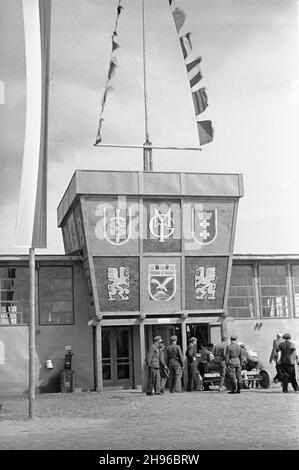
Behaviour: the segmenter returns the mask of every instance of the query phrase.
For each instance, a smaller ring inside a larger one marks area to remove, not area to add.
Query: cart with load
[[[248,350],[242,369],[242,388],[250,388],[257,387],[255,388],[269,389],[271,382],[271,376],[269,371],[262,366],[257,352],[255,351]],[[220,376],[219,364],[215,362],[212,353],[210,359],[201,363],[200,356],[199,361],[203,383],[204,390],[209,390],[211,386],[219,386]],[[225,375],[224,386],[229,390],[232,388],[228,374]]]

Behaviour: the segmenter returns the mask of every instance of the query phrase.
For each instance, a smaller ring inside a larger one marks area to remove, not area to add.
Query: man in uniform
[[[171,343],[167,350],[167,365],[169,369],[170,373],[169,382],[170,393],[178,392],[182,392],[182,385],[181,380],[183,365],[183,357],[181,349],[179,345],[177,345],[177,337],[178,336],[174,335],[170,337]]]
[[[231,394],[240,393],[241,386],[242,380],[241,371],[242,357],[242,353],[241,348],[236,342],[238,336],[232,335],[230,338],[231,344],[227,346],[226,351],[226,355],[225,362],[230,379],[232,388],[229,393]]]
[[[166,364],[165,355],[165,345],[163,341],[162,340],[159,344],[160,358],[159,356],[160,362],[160,393],[163,394],[165,390],[165,386],[169,377],[169,372],[168,368]]]
[[[193,337],[191,337],[189,341],[188,347],[186,353],[187,362],[188,370],[188,376],[187,391],[193,391],[198,390],[201,381],[200,378],[198,370],[197,355],[196,357],[197,351],[197,338]]]
[[[280,360],[281,367],[282,383],[284,393],[288,393],[288,385],[289,381],[290,381],[295,392],[299,390],[298,385],[296,380],[295,369],[295,365],[298,360],[295,344],[291,342],[291,335],[287,333],[283,335],[284,342],[280,343],[278,347],[278,360]]]
[[[162,340],[161,336],[154,336],[154,342],[151,346],[149,351],[147,360],[148,364],[148,385],[146,394],[149,395],[154,395],[152,394],[160,395],[160,353],[159,344]]]
[[[282,380],[280,366],[280,361],[278,361],[278,357],[279,345],[284,342],[282,337],[283,337],[282,333],[278,332],[276,336],[276,338],[273,342],[272,349],[270,356],[269,362],[271,365],[272,361],[275,361],[276,371],[277,372],[273,380],[274,383],[281,382]]]
[[[218,392],[223,392],[223,388],[226,370],[225,357],[226,359],[227,338],[226,336],[222,336],[222,339],[220,343],[215,345],[214,352],[214,361],[218,364],[220,375],[220,379]]]

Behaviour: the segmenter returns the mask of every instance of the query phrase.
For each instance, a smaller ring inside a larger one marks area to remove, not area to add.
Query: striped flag
[[[194,105],[195,113],[197,115],[201,114],[207,107],[208,105],[208,100],[205,87],[204,87],[194,92],[192,92],[192,96]]]
[[[25,37],[26,71],[26,121],[21,184],[17,217],[15,239],[15,246],[19,246],[35,248],[46,248],[46,233],[47,177],[47,137],[48,103],[49,52],[50,46],[50,32],[51,0],[23,0],[24,33]]]
[[[190,54],[192,50],[192,46],[190,37],[191,33],[187,33],[179,38],[183,55],[184,59],[186,59],[189,54]]]
[[[202,77],[201,69],[199,65],[201,61],[201,57],[199,57],[194,60],[186,65],[187,72],[191,88],[198,84]]]

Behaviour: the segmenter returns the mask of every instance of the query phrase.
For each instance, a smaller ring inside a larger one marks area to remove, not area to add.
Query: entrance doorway
[[[205,324],[189,324],[186,326],[187,330],[187,344],[192,336],[197,338],[197,346],[199,350],[201,346],[206,346],[210,341],[209,328],[209,324],[207,323],[203,323]]]
[[[189,324],[186,326],[187,330],[186,329],[187,337],[187,344],[191,336],[197,337],[197,346],[199,350],[201,346],[205,347],[209,343],[218,344],[221,340],[221,323],[215,323],[211,324],[207,323]]]
[[[181,346],[181,326],[179,325],[171,324],[167,325],[163,324],[156,324],[154,325],[150,325],[146,326],[145,332],[146,346],[146,353],[149,349],[149,348],[153,342],[153,338],[158,335],[162,337],[164,343],[166,348],[171,344],[170,337],[176,335],[178,339],[177,344]]]
[[[102,363],[103,385],[106,386],[116,388],[131,388],[133,385],[132,334],[131,327],[102,327]]]

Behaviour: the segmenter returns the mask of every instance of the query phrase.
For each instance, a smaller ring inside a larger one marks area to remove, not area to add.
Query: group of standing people
[[[194,336],[189,339],[188,346],[186,352],[187,374],[187,392],[203,389],[202,375],[205,373],[205,364],[213,360],[218,366],[220,374],[219,392],[224,391],[224,381],[226,372],[228,373],[231,383],[231,389],[228,393],[240,393],[242,380],[241,369],[244,358],[242,348],[236,343],[237,337],[231,336],[231,344],[228,344],[227,337],[223,337],[220,343],[215,346],[211,343],[200,350],[200,359],[199,361],[197,349],[197,340]],[[171,345],[166,349],[161,336],[155,336],[154,342],[150,348],[146,361],[147,375],[147,380],[146,395],[159,395],[163,394],[167,380],[169,380],[169,385],[170,393],[178,392],[182,392],[182,376],[184,368],[184,360],[181,348],[177,343],[177,336],[174,335],[170,337]]]
[[[296,350],[295,344],[291,340],[291,335],[288,333],[282,334],[281,332],[277,332],[276,339],[274,339],[271,353],[269,361],[270,365],[274,360],[276,368],[276,374],[273,380],[274,383],[281,382],[282,386],[282,390],[284,393],[288,393],[288,387],[289,381],[295,391],[299,391],[298,384],[296,380],[296,373],[295,368],[296,362],[298,365],[298,356]]]
[[[181,348],[177,343],[177,336],[175,335],[170,337],[171,345],[166,349],[161,336],[154,336],[154,342],[150,348],[147,359],[147,368],[148,374],[146,395],[163,395],[167,379],[169,379],[169,385],[170,393],[181,392],[182,388],[181,380],[183,367],[183,356]]]

